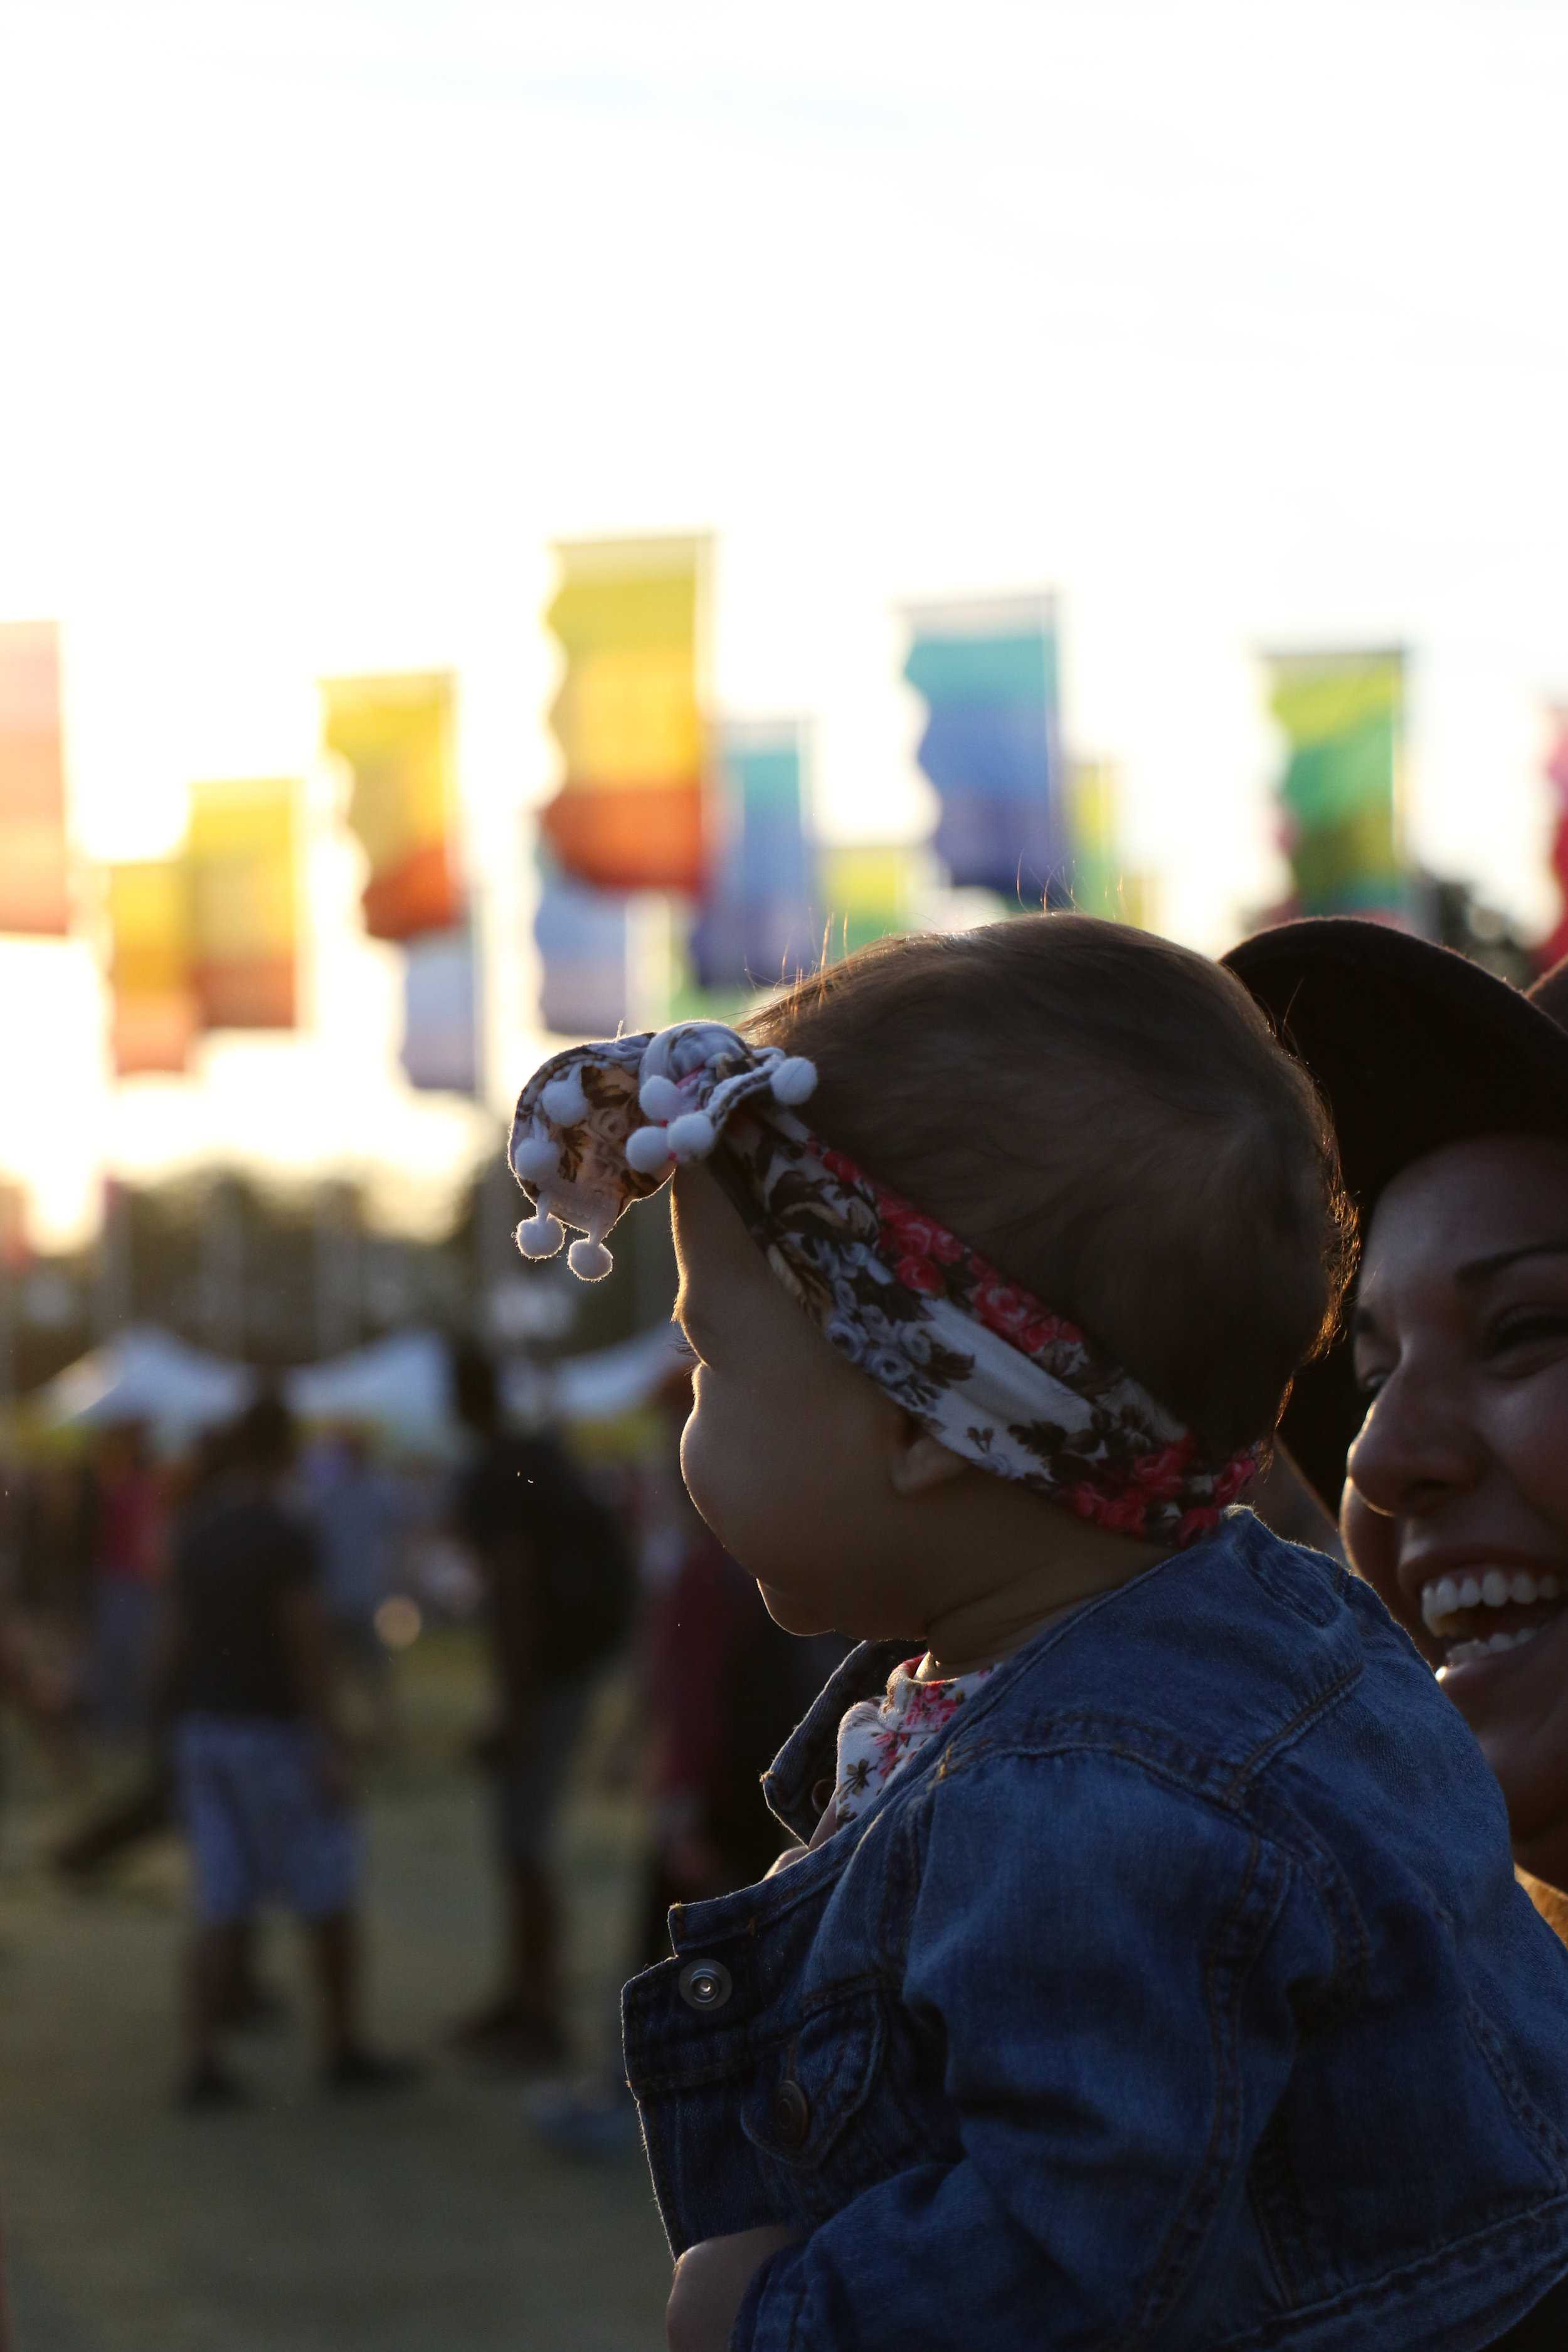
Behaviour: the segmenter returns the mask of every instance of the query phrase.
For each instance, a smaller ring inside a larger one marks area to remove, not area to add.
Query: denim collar
[[[859,1700],[881,1696],[892,1670],[921,1647],[916,1636],[862,1643],[842,1662],[763,1778],[763,1793],[774,1817],[795,1834],[809,1842],[823,1808],[813,1801],[813,1791],[836,1777],[837,1731],[845,1711]],[[1162,1560],[1055,1620],[999,1664],[949,1727],[931,1738],[889,1780],[874,1802],[856,1816],[856,1828],[862,1831],[890,1793],[903,1790],[936,1764],[961,1725],[966,1730],[1060,1642],[1157,1576],[1199,1564],[1215,1545],[1249,1549],[1248,1534],[1261,1526],[1245,1507],[1232,1507],[1211,1537]]]

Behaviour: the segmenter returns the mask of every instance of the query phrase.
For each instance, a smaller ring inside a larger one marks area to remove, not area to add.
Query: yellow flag
[[[919,851],[906,843],[886,842],[868,844],[827,844],[820,853],[821,886],[826,912],[826,953],[833,961],[877,940],[908,931],[914,922],[921,864]]]
[[[346,761],[353,777],[348,822],[367,851],[371,870],[363,898],[366,928],[373,937],[401,940],[453,927],[463,916],[463,897],[454,853],[457,808],[453,678],[447,673],[403,673],[323,681],[325,744]]]
[[[183,1072],[186,1066],[197,1014],[191,964],[190,876],[184,857],[113,864],[106,874],[110,946],[111,1045],[114,1069],[120,1076],[146,1072]]]
[[[1278,656],[1271,659],[1270,707],[1287,739],[1287,756],[1278,787],[1293,877],[1295,910],[1307,915],[1353,914],[1399,916],[1408,895],[1399,806],[1405,694],[1405,661],[1402,653],[1371,648]]]
[[[293,1028],[298,1021],[296,976],[299,898],[298,784],[289,779],[199,783],[192,788],[188,845],[189,901],[194,983],[202,1027]]]
[[[564,756],[565,781],[542,815],[542,828],[567,876],[611,890],[700,888],[705,875],[704,732],[699,698],[700,541],[679,539],[566,543],[558,549],[563,580],[547,617],[566,655],[566,674],[550,719]]]

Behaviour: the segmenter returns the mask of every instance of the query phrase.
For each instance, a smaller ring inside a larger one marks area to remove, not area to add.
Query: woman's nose
[[[1479,1474],[1482,1449],[1454,1394],[1401,1371],[1391,1376],[1374,1400],[1347,1457],[1347,1475],[1374,1511],[1394,1517],[1416,1516],[1474,1485]]]

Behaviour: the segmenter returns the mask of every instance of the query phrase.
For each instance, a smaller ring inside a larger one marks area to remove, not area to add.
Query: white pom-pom
[[[516,1230],[515,1238],[518,1248],[524,1256],[531,1260],[545,1259],[558,1252],[564,1238],[563,1227],[554,1216],[542,1209],[532,1219],[520,1223]]]
[[[613,1255],[603,1243],[584,1235],[573,1243],[568,1253],[568,1264],[572,1272],[581,1279],[591,1282],[602,1279],[612,1270]]]
[[[683,1160],[705,1156],[711,1151],[716,1139],[716,1131],[712,1121],[705,1112],[695,1111],[683,1114],[671,1122],[667,1130],[669,1147],[677,1158]]]
[[[678,1085],[667,1076],[656,1073],[644,1081],[639,1092],[640,1106],[648,1120],[662,1126],[681,1114],[684,1098]]]
[[[515,1175],[523,1181],[539,1182],[555,1174],[559,1166],[559,1149],[550,1138],[530,1135],[520,1139],[513,1148],[511,1164]]]
[[[625,1154],[628,1166],[638,1173],[654,1175],[665,1169],[671,1157],[668,1129],[662,1126],[647,1126],[635,1129],[628,1138],[625,1149]]]
[[[550,1119],[561,1126],[576,1125],[587,1118],[589,1107],[578,1070],[571,1069],[552,1079],[541,1090],[540,1106]]]
[[[805,1056],[787,1056],[772,1071],[771,1089],[775,1100],[782,1105],[792,1106],[805,1102],[814,1093],[817,1081],[817,1074],[814,1063]]]

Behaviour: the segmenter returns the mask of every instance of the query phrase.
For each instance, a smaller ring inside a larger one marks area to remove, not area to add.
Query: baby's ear
[[[889,1479],[895,1494],[913,1498],[931,1491],[964,1474],[969,1465],[910,1417],[902,1413],[889,1460]]]

